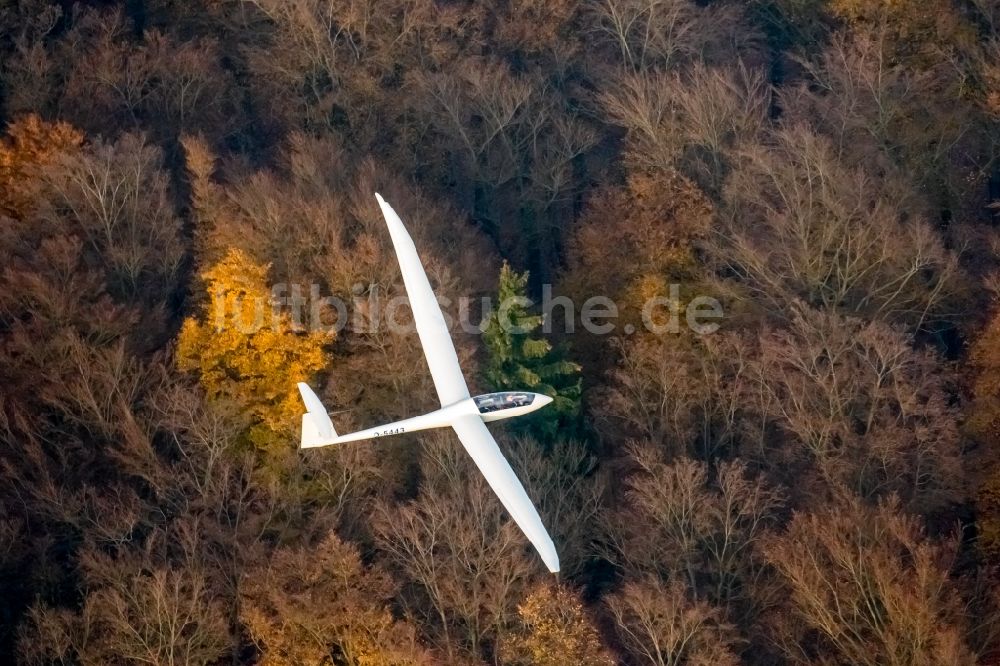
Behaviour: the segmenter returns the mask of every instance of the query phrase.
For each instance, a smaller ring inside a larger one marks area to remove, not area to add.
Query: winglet
[[[301,448],[308,448],[329,445],[336,438],[337,434],[326,410],[317,396],[307,384],[300,381],[297,385],[301,395],[307,411],[302,417],[302,425]]]

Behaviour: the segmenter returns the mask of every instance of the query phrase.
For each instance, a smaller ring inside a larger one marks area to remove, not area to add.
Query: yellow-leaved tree
[[[209,298],[201,316],[188,318],[183,325],[177,343],[177,363],[182,370],[195,372],[210,399],[232,402],[250,419],[249,440],[258,448],[273,453],[280,451],[299,424],[302,407],[296,388],[296,382],[305,381],[323,368],[326,362],[325,347],[332,333],[297,331],[290,313],[275,310],[267,286],[268,266],[257,262],[245,252],[233,249],[229,251],[219,262],[202,274]]]

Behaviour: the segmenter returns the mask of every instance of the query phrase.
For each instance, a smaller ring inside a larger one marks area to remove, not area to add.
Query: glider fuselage
[[[442,427],[449,427],[455,417],[471,414],[478,415],[485,423],[520,416],[537,410],[552,402],[552,398],[545,395],[522,391],[485,394],[465,399],[432,412],[399,421],[335,437],[331,439],[302,445],[307,448],[376,438]]]

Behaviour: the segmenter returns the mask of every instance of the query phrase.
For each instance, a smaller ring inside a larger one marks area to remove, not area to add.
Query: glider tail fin
[[[301,448],[324,446],[332,443],[337,438],[337,434],[326,410],[317,396],[307,384],[300,382],[298,387],[307,411],[302,417],[302,425]]]

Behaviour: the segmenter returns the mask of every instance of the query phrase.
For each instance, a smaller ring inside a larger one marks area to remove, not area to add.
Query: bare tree
[[[738,152],[745,146],[755,144],[765,127],[770,101],[770,93],[761,74],[740,63],[737,67],[710,68],[698,63],[682,74],[644,71],[625,75],[603,92],[600,98],[602,107],[615,123],[626,129],[629,141],[627,154],[630,162],[640,169],[651,168],[668,174],[676,168],[714,191],[719,189]]]
[[[962,476],[956,409],[949,404],[948,374],[932,351],[913,351],[905,335],[884,325],[805,310],[794,320],[791,330],[766,332],[761,339],[761,357],[747,373],[759,390],[755,398],[762,416],[775,421],[791,438],[789,442],[770,449],[789,470],[805,472],[812,466],[827,487],[844,484],[867,498],[897,494],[912,507],[926,512],[959,498]]]
[[[27,663],[38,664],[66,663],[99,664],[120,659],[158,666],[194,666],[212,662],[224,655],[230,644],[228,632],[221,605],[195,562],[189,561],[180,569],[157,567],[147,560],[112,559],[91,550],[84,555],[82,563],[85,573],[85,598],[83,608],[78,615],[37,605],[29,614],[30,621],[21,636],[21,654]]]
[[[258,10],[248,13],[246,28],[256,37],[247,47],[260,103],[275,120],[293,129],[318,128],[329,130],[350,130],[343,135],[355,145],[368,145],[379,139],[380,131],[395,131],[399,127],[385,120],[397,117],[399,96],[389,98],[382,86],[383,81],[418,63],[448,60],[455,47],[447,38],[449,29],[464,30],[463,16],[427,1],[405,2],[394,0],[335,2],[329,0],[249,0],[243,5]],[[261,25],[260,16],[266,18],[266,25]]]
[[[611,373],[611,383],[594,402],[594,413],[608,434],[630,436],[654,444],[671,457],[686,454],[709,461],[739,446],[742,427],[742,412],[749,359],[747,346],[735,336],[720,336],[702,339],[638,337],[617,343],[620,355],[619,363]]]
[[[528,77],[513,75],[503,62],[470,60],[451,70],[420,77],[418,83],[430,122],[436,125],[454,147],[453,168],[456,172],[466,170],[475,190],[469,193],[475,218],[487,219],[491,202],[485,200],[490,192],[521,176],[525,155],[536,137],[538,118],[533,116],[540,91],[537,82]]]
[[[639,469],[627,481],[626,502],[605,514],[606,555],[624,570],[626,579],[637,583],[649,576],[679,583],[697,597],[705,596],[725,610],[727,618],[740,621],[740,627],[750,626],[761,612],[774,603],[763,563],[757,552],[759,545],[776,523],[783,504],[782,496],[763,481],[750,475],[745,464],[738,461],[721,465],[711,482],[706,464],[683,457],[666,464],[654,448],[635,446],[630,456]]]
[[[922,218],[906,219],[913,211],[900,210],[890,179],[882,183],[860,168],[849,168],[839,161],[829,141],[800,126],[781,130],[774,135],[772,148],[756,147],[749,149],[727,185],[723,225],[709,247],[721,266],[735,275],[745,289],[775,314],[789,311],[789,304],[798,298],[813,306],[897,322],[920,328],[949,312],[962,278],[956,254],[946,248],[932,227]]]
[[[567,205],[580,188],[577,163],[597,142],[597,133],[581,114],[566,107],[565,93],[538,71],[516,72],[503,59],[475,57],[456,62],[443,71],[414,75],[417,115],[433,137],[440,137],[446,150],[436,147],[432,150],[448,168],[448,177],[458,184],[463,206],[508,250],[537,271],[547,271],[548,263],[557,256],[561,229],[567,215]],[[513,218],[514,223],[504,223],[505,218]]]
[[[498,499],[458,445],[444,436],[423,443],[422,459],[423,483],[418,500],[400,507],[384,502],[378,509],[377,537],[380,547],[415,589],[401,598],[408,615],[423,626],[440,650],[447,653],[450,661],[462,654],[476,657],[514,621],[517,606],[539,565],[529,558],[525,540],[517,526],[505,515]]]
[[[949,574],[955,551],[955,542],[935,543],[924,537],[917,519],[903,514],[897,502],[891,500],[872,508],[845,494],[838,503],[811,514],[796,514],[784,535],[774,536],[765,549],[766,557],[779,574],[787,590],[792,616],[780,619],[774,635],[791,664],[846,663],[874,666],[878,664],[973,664],[977,661],[965,643],[966,621]]]
[[[546,64],[559,73],[579,57],[580,41],[573,38],[572,33],[575,27],[575,20],[580,10],[580,4],[569,0],[546,1],[542,0],[516,0],[501,8],[495,8],[500,14],[496,19],[496,25],[490,27],[493,31],[491,35],[504,50],[541,56]]]
[[[980,172],[991,159],[981,147],[991,145],[989,135],[980,131],[969,107],[951,102],[969,82],[968,66],[957,56],[943,51],[929,60],[934,66],[915,68],[913,60],[891,53],[891,26],[879,24],[834,36],[825,52],[800,60],[808,75],[808,81],[781,91],[781,105],[790,123],[807,123],[830,138],[837,155],[850,167],[864,166],[869,172],[901,170],[930,203],[955,207],[956,212],[977,213],[967,205],[979,206]]]
[[[665,584],[654,577],[640,581],[626,584],[622,591],[611,596],[607,602],[615,622],[616,631],[629,653],[642,662],[662,666],[734,666],[739,663],[738,654],[739,640],[732,626],[724,622],[722,613],[705,601],[690,600],[682,584]]]
[[[725,43],[730,36],[737,33],[748,34],[747,27],[740,25],[740,11],[732,6],[711,6],[706,9],[688,0],[592,0],[586,4],[589,11],[591,32],[600,43],[607,44],[621,65],[631,72],[646,71],[657,68],[670,68],[690,59],[720,57],[727,52]]]
[[[174,140],[182,131],[201,132],[218,140],[232,137],[246,126],[234,111],[233,78],[222,64],[222,54],[217,42],[210,38],[193,37],[152,29],[138,36],[126,11],[77,7],[64,14],[57,5],[34,7],[37,17],[27,22],[16,39],[16,54],[4,64],[3,73],[11,88],[10,102],[12,110],[60,116],[86,131],[112,137],[124,131],[143,131],[157,139]],[[48,38],[56,25],[61,26],[57,39]]]
[[[45,39],[55,29],[63,15],[62,8],[42,0],[33,0],[17,6],[3,9],[2,20],[14,30],[17,25],[20,29],[7,35],[13,43],[13,48],[0,67],[0,73],[4,81],[6,110],[12,114],[49,112],[54,108],[59,76],[57,65],[45,47]]]
[[[78,234],[87,240],[92,250],[105,261],[107,271],[115,278],[114,290],[134,301],[156,302],[164,300],[174,287],[182,256],[179,219],[173,211],[168,191],[168,177],[162,166],[162,153],[136,135],[128,135],[114,143],[97,142],[81,154],[67,156],[58,163],[44,170],[44,177],[53,194],[47,213],[55,224],[62,222],[66,232]]]

